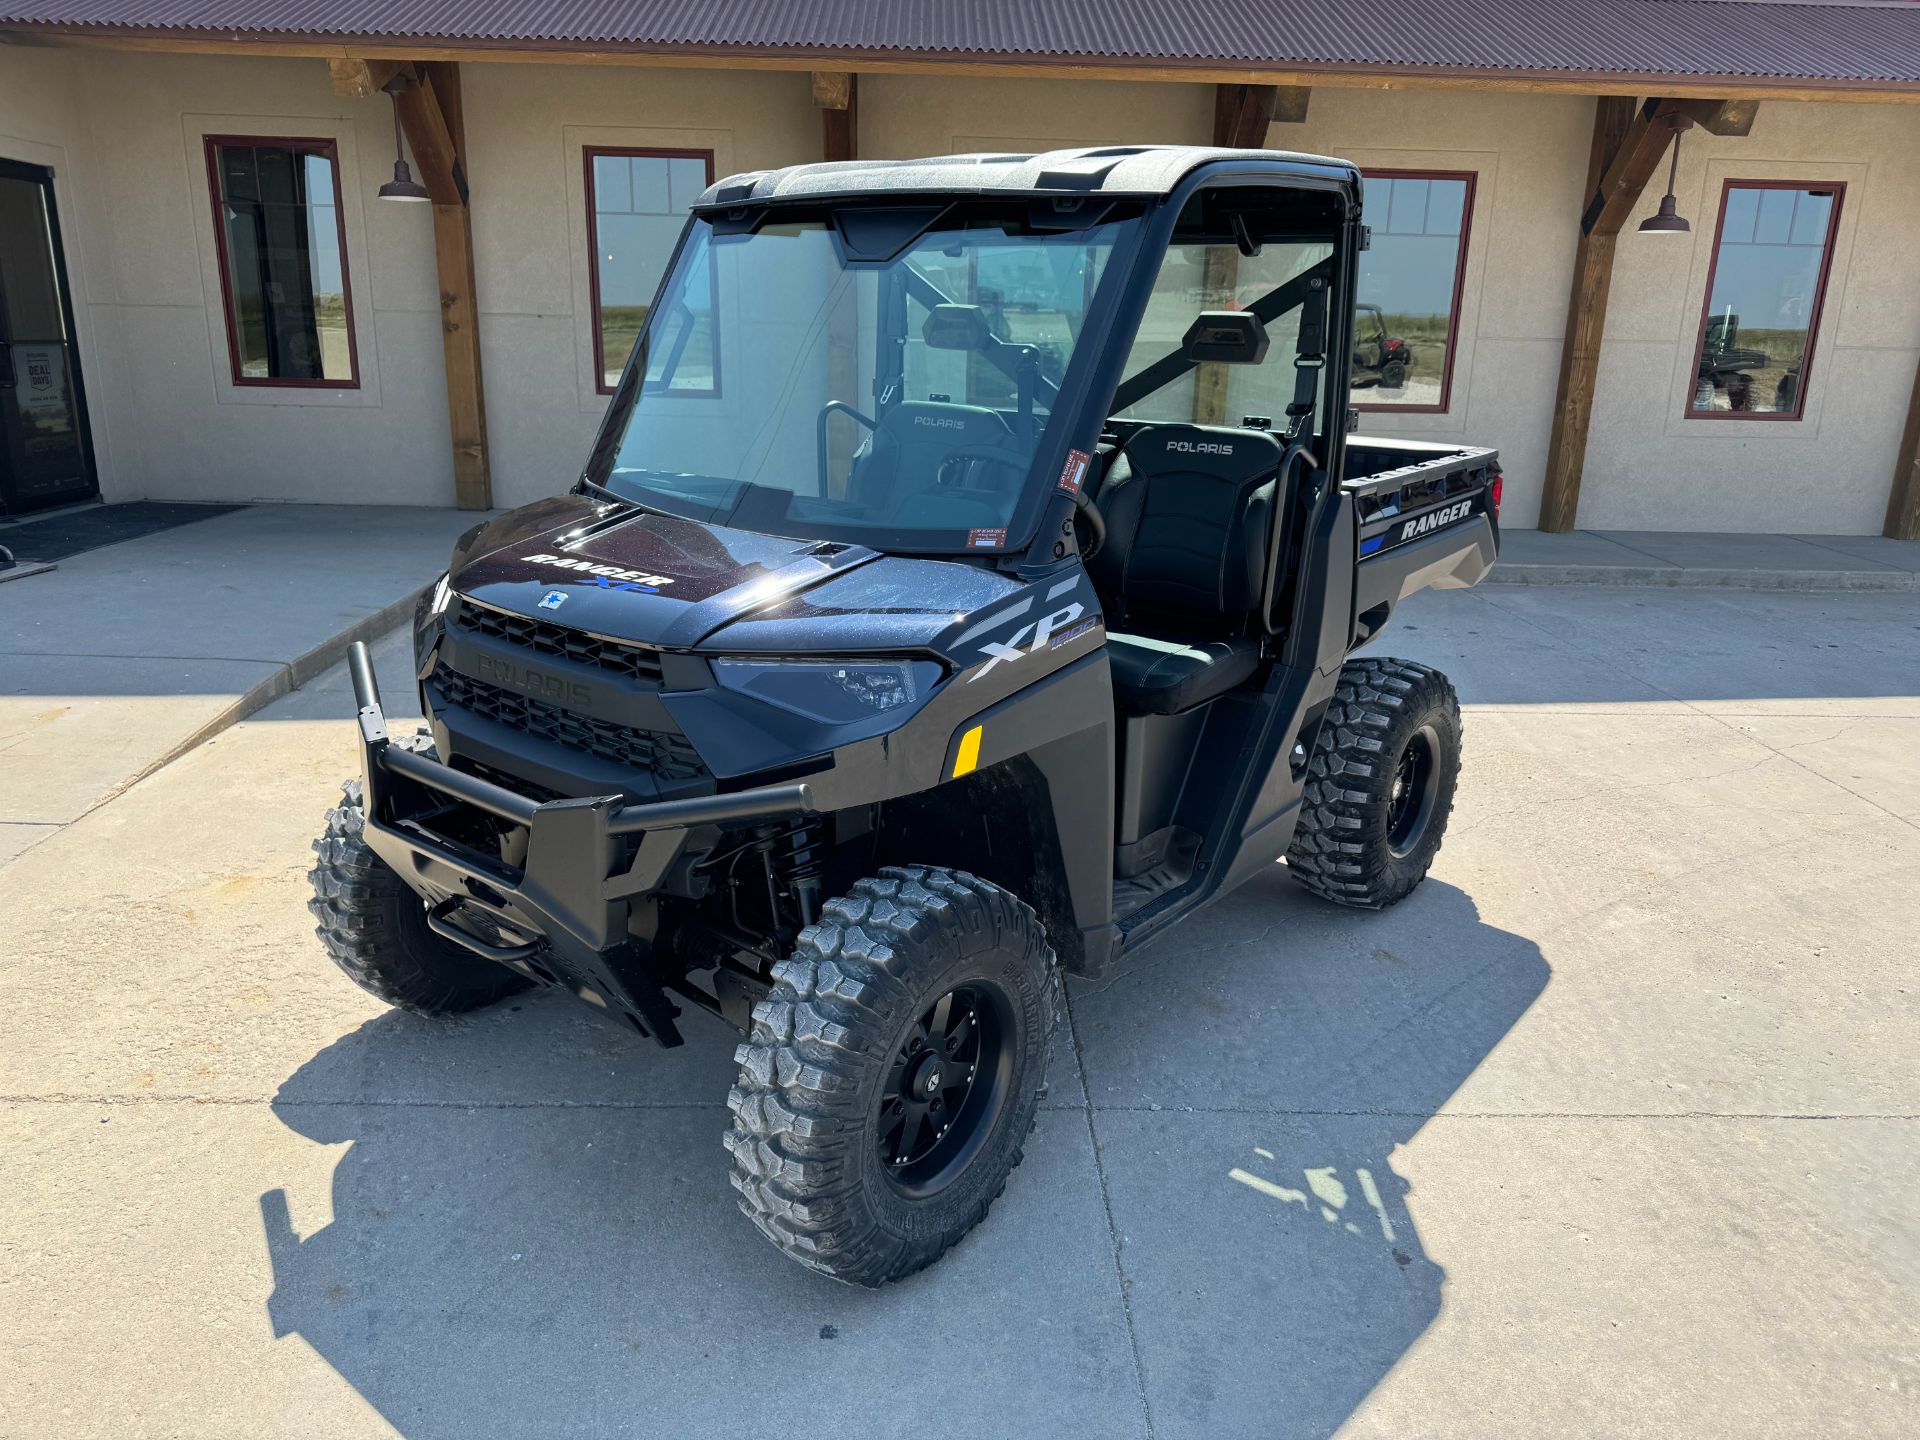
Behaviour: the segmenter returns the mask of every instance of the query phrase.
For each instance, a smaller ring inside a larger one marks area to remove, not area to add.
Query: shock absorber
[[[816,816],[794,820],[775,840],[769,856],[769,866],[793,898],[803,928],[818,919],[827,842],[825,822]]]

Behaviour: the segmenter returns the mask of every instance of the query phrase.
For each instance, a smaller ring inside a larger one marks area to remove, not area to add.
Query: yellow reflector
[[[958,778],[971,772],[977,767],[983,727],[976,725],[965,732],[960,740],[952,773],[953,778]]]

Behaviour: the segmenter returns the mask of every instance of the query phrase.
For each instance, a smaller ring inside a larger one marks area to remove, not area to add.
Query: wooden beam
[[[1574,528],[1611,278],[1616,229],[1597,232],[1583,218],[1578,238],[1538,528],[1563,533]],[[1625,97],[1601,97],[1596,104],[1585,195],[1604,198],[1605,184],[1640,120],[1635,114],[1635,101]],[[1592,214],[1595,205],[1590,198],[1586,210]]]
[[[1883,533],[1890,538],[1920,542],[1920,371],[1918,369],[1896,464]]]
[[[397,74],[413,75],[415,67],[411,63],[387,59],[371,59],[359,56],[329,57],[328,62],[334,93],[354,98],[370,98],[381,93],[385,85]]]
[[[851,106],[855,75],[849,71],[813,71],[810,78],[813,102],[816,107],[829,110],[845,110]]]
[[[1272,119],[1273,123],[1304,123],[1308,117],[1311,88],[1303,85],[1283,85],[1274,87],[1275,101]]]
[[[405,44],[381,35],[329,40],[219,38],[193,34],[135,34],[102,28],[0,27],[0,44],[123,51],[324,58],[353,57],[483,63],[572,64],[611,67],[809,72],[823,63],[852,64],[862,73],[1044,79],[1086,79],[1188,84],[1229,83],[1418,91],[1598,95],[1655,88],[1674,96],[1920,105],[1920,86],[1892,81],[1817,80],[1806,78],[1676,76],[1638,71],[1522,71],[1460,66],[1407,67],[1339,63],[1302,67],[1228,65],[1212,62],[1161,61],[1151,65],[1125,59],[1074,61],[953,59],[943,53],[763,51],[711,47],[662,49],[573,45]]]
[[[844,103],[821,106],[822,134],[822,159],[829,161],[850,161],[858,157],[858,92],[857,75],[844,74],[839,77],[845,81],[844,91],[834,88],[831,98],[839,99]],[[816,72],[814,76],[814,92],[816,104],[820,104],[822,73]]]
[[[1216,86],[1213,144],[1227,148],[1265,149],[1268,129],[1273,121],[1276,105],[1275,86],[1262,85],[1223,84]]]
[[[445,370],[456,501],[461,509],[491,509],[490,459],[478,328],[470,211],[466,205],[435,205],[434,210],[435,252],[439,284]]]
[[[401,125],[414,160],[418,181],[427,188],[435,205],[464,205],[466,201],[464,171],[433,80],[424,74],[417,74],[395,98]],[[442,67],[443,84],[449,72],[457,76],[457,67]]]
[[[1598,184],[1590,189],[1588,202],[1581,221],[1582,229],[1590,234],[1617,235],[1664,156],[1677,128],[1690,122],[1683,109],[1672,101],[1648,100],[1627,126],[1626,131]]]
[[[478,311],[468,191],[464,165],[464,110],[458,65],[449,62],[433,61],[402,67],[375,61],[373,66],[390,66],[406,84],[394,101],[419,180],[432,198],[436,266],[442,322],[443,356],[457,505],[466,510],[492,507],[489,449],[477,315]]]
[[[380,87],[374,80],[367,61],[359,58],[344,57],[327,60],[334,94],[356,98],[369,98],[379,93]]]
[[[1723,137],[1746,137],[1750,135],[1760,102],[1755,98],[1720,102],[1709,108],[1708,113],[1694,117],[1699,125],[1708,132]]]

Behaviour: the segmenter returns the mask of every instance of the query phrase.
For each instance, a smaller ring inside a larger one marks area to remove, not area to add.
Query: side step
[[[1114,883],[1114,917],[1117,923],[1142,910],[1157,899],[1185,885],[1192,876],[1201,838],[1197,833],[1178,827],[1170,827],[1159,834],[1166,836],[1163,854],[1154,864],[1131,876],[1116,876]]]

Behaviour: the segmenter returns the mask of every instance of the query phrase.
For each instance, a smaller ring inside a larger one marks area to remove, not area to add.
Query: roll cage
[[[1359,172],[1341,162],[1283,155],[1208,160],[1209,151],[1195,150],[1196,163],[1174,176],[1160,194],[1098,194],[986,190],[914,193],[912,206],[869,189],[760,197],[740,193],[763,176],[735,177],[711,188],[693,211],[719,235],[736,236],[807,215],[826,215],[847,245],[851,264],[879,263],[901,253],[913,238],[958,209],[1014,208],[1045,229],[1072,230],[1118,219],[1126,228],[1088,305],[1072,359],[1058,379],[1047,374],[1030,348],[996,335],[986,336],[977,353],[1015,385],[1015,423],[1031,426],[1041,406],[1052,419],[1027,468],[1017,507],[996,542],[963,548],[991,551],[1000,567],[1019,573],[1042,573],[1069,555],[1074,491],[1058,482],[1095,451],[1112,418],[1202,364],[1177,347],[1130,371],[1126,364],[1163,259],[1173,244],[1226,241],[1253,255],[1263,243],[1311,237],[1332,246],[1327,259],[1269,290],[1243,307],[1267,325],[1298,309],[1295,397],[1287,409],[1287,465],[1304,464],[1316,475],[1337,474],[1345,433],[1345,383],[1321,379],[1348,375],[1352,325],[1329,322],[1352,311],[1361,228]],[[647,357],[661,309],[657,297],[581,477],[584,487],[604,490],[627,418],[646,386]],[[904,264],[889,271],[899,282],[879,325],[905,332],[900,308],[909,296],[928,308],[954,302],[933,278]],[[890,405],[899,392],[900,345],[883,334],[876,341],[875,404]],[[928,544],[923,533],[863,537],[864,542],[903,552],[953,553],[963,547],[947,542]],[[690,222],[665,273],[672,278],[693,228]],[[799,173],[860,167],[802,166]],[[667,342],[684,349],[685,329]],[[1189,207],[1201,195],[1214,203]]]

